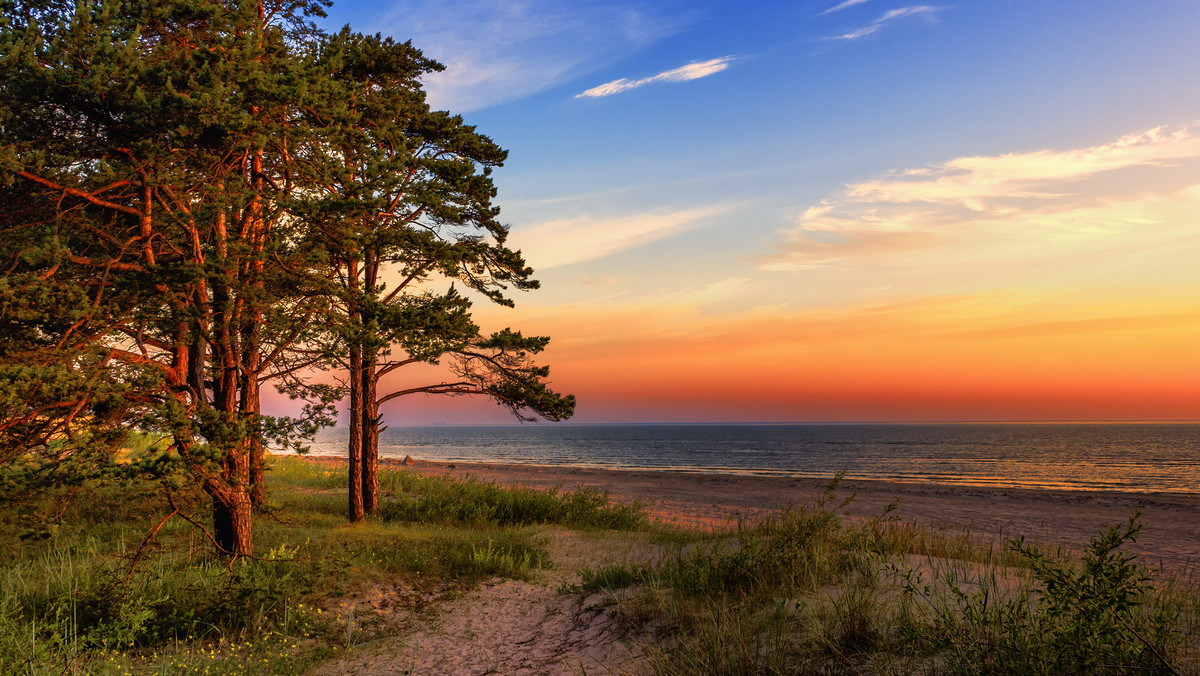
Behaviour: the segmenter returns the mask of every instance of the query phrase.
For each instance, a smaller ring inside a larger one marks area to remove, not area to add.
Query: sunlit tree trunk
[[[349,424],[348,462],[348,516],[352,523],[364,520],[364,507],[362,490],[363,472],[363,429],[362,422],[363,398],[363,365],[362,350],[356,339],[352,339],[349,350],[350,417]],[[350,313],[351,325],[356,326],[361,319],[361,314],[357,308],[358,274],[358,263],[352,260],[348,265],[347,273],[349,284],[351,309]]]
[[[379,438],[376,370],[378,361],[377,355],[373,351],[369,359],[364,360],[363,371],[362,427],[363,433],[363,474],[362,478],[364,511],[369,514],[379,509],[378,442]]]
[[[222,554],[248,555],[253,553],[252,530],[252,505],[244,485],[230,485],[226,482],[213,479],[205,482],[205,489],[212,496],[214,511],[213,536]],[[228,455],[226,459],[226,474],[248,476],[248,454],[235,452]]]
[[[360,427],[363,435],[363,464],[362,487],[363,504],[366,514],[374,513],[379,506],[378,453],[378,423],[376,390],[378,357],[379,350],[375,342],[376,336],[370,336],[366,343],[369,347],[364,350],[361,380],[362,394],[360,399],[361,419]],[[380,264],[377,253],[371,246],[364,250],[363,283],[367,295],[374,298],[376,294],[376,287]],[[374,317],[363,316],[363,322],[369,330],[377,330],[377,323]]]

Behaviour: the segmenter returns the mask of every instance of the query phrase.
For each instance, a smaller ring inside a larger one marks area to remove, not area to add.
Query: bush
[[[940,601],[929,585],[918,585],[909,576],[906,589],[924,598],[935,611],[932,627],[919,633],[946,663],[947,672],[977,674],[1042,674],[1153,671],[1175,672],[1167,661],[1181,643],[1179,607],[1155,588],[1149,570],[1119,548],[1135,540],[1144,527],[1135,511],[1124,528],[1112,526],[1090,540],[1080,564],[1050,556],[1019,538],[1009,542],[1010,549],[1024,559],[1031,571],[1033,586],[1006,593],[993,580],[972,593],[965,592],[951,575],[942,579],[953,603]]]

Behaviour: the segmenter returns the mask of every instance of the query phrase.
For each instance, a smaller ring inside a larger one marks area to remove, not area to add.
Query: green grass
[[[232,562],[212,555],[211,547],[194,526],[177,517],[164,523],[153,541],[143,547],[143,537],[170,511],[158,485],[139,481],[56,489],[23,504],[5,504],[0,538],[0,674],[301,674],[332,658],[399,630],[358,600],[370,589],[403,587],[432,607],[489,577],[530,578],[551,565],[549,525],[584,532],[584,567],[570,592],[607,593],[640,660],[627,667],[635,673],[680,674],[894,673],[907,674],[1193,673],[1200,671],[1200,594],[1194,584],[1160,577],[1124,552],[1143,527],[1138,520],[1099,532],[1082,556],[1045,551],[1021,541],[1000,543],[963,531],[934,530],[898,521],[889,510],[867,518],[851,517],[834,481],[821,499],[716,533],[652,525],[640,505],[622,506],[596,490],[534,490],[388,470],[381,473],[383,509],[363,524],[346,523],[345,469],[284,457],[271,459],[269,509],[255,521],[256,558]],[[175,502],[203,523],[210,502],[200,493],[184,493]]]
[[[143,481],[51,491],[32,503],[7,505],[0,526],[0,673],[202,673],[301,673],[336,652],[353,647],[364,631],[362,615],[321,611],[322,607],[372,584],[403,582],[418,589],[455,590],[492,576],[523,578],[550,565],[546,539],[532,525],[549,523],[599,529],[610,523],[642,528],[647,521],[641,509],[612,504],[604,494],[502,488],[481,482],[419,477],[402,472],[382,471],[383,514],[359,525],[346,524],[345,472],[293,458],[274,458],[269,473],[271,510],[255,522],[256,557],[230,561],[215,556],[199,531],[178,517],[165,522],[154,540],[142,548],[143,536],[170,511],[158,485]],[[203,523],[209,505],[203,495],[190,492],[175,502]]]
[[[385,471],[380,472],[381,509],[377,517],[385,522],[497,528],[552,524],[582,529],[640,530],[649,526],[648,518],[641,504],[627,505],[613,502],[607,493],[590,487],[581,487],[574,491],[502,486],[471,477],[427,476],[404,471]],[[313,490],[343,491],[347,481],[347,469],[339,466],[318,466],[295,457],[275,457],[271,469],[272,485],[277,488],[301,488]],[[327,493],[326,508],[340,516],[345,510],[345,498]]]
[[[625,505],[612,502],[608,494],[589,487],[582,487],[573,492],[551,489],[542,490],[519,487],[503,487],[471,478],[459,479],[443,476],[425,476],[395,471],[381,478],[381,492],[387,499],[380,513],[380,518],[392,522],[504,527],[544,524],[557,524],[578,529],[605,529],[634,530],[647,527],[648,521],[641,504]]]
[[[824,498],[697,544],[674,546],[649,562],[600,566],[582,570],[580,588],[587,592],[607,591],[617,604],[629,635],[641,644],[646,674],[783,674],[804,673],[995,674],[1196,673],[1200,661],[1200,593],[1195,586],[1160,578],[1122,550],[1142,529],[1139,520],[1098,534],[1081,557],[1051,554],[1018,540],[1002,546],[966,533],[924,529],[892,519],[886,512],[868,519],[848,519],[834,493],[836,480]]]

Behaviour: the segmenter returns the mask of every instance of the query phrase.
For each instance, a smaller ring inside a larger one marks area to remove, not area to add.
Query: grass
[[[821,499],[717,533],[651,525],[640,505],[617,505],[600,492],[506,488],[478,481],[386,470],[381,473],[383,510],[363,524],[345,523],[345,469],[278,456],[270,467],[270,509],[255,520],[256,559],[220,560],[186,520],[169,519],[145,548],[142,537],[169,511],[156,484],[135,482],[43,493],[36,502],[5,505],[0,536],[0,674],[296,674],[401,630],[363,599],[380,587],[413,590],[412,612],[419,613],[489,577],[528,578],[553,565],[549,532],[572,529],[590,544],[577,582],[565,591],[608,594],[641,661],[626,666],[634,673],[679,674],[893,673],[910,674],[1193,673],[1200,669],[1200,592],[1191,584],[1160,577],[1124,551],[1144,527],[1139,519],[1100,531],[1082,555],[1048,552],[1023,541],[995,542],[964,531],[931,530],[894,519],[890,509],[868,518],[851,517],[834,481]],[[193,515],[204,515],[209,503],[198,493],[176,501]]]
[[[37,502],[7,506],[0,527],[0,673],[301,673],[334,654],[352,648],[371,631],[370,621],[352,607],[338,609],[336,601],[373,584],[398,582],[436,594],[452,594],[490,576],[525,578],[550,564],[546,540],[533,525],[555,524],[595,530],[615,523],[627,528],[642,528],[647,520],[641,508],[612,504],[603,493],[507,489],[480,482],[421,477],[393,471],[382,471],[383,513],[363,524],[350,525],[345,522],[345,472],[286,457],[272,459],[270,513],[255,520],[256,558],[232,562],[212,556],[208,545],[191,525],[179,518],[166,521],[154,540],[142,548],[143,536],[170,511],[154,483],[128,482],[41,494]],[[201,494],[188,494],[176,503],[202,520],[208,504]]]
[[[1161,579],[1122,550],[1144,527],[1134,515],[1128,524],[1098,533],[1081,557],[1049,553],[1018,539],[1001,546],[965,532],[937,531],[899,522],[886,513],[865,519],[848,519],[843,509],[849,502],[836,500],[836,479],[823,499],[693,545],[678,545],[649,562],[601,566],[581,571],[581,591],[607,591],[617,605],[629,634],[641,643],[646,674],[782,674],[805,673],[1004,674],[1195,673],[1200,665],[1200,593],[1195,586]]]

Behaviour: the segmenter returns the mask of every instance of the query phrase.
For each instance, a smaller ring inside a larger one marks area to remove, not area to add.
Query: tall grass
[[[613,502],[607,493],[591,487],[582,487],[572,492],[555,489],[536,489],[521,487],[504,487],[469,477],[461,479],[443,476],[426,476],[405,472],[392,472],[381,477],[381,490],[386,500],[379,516],[386,521],[505,527],[539,524],[554,524],[583,529],[637,530],[648,525],[648,519],[641,504],[627,505]]]
[[[322,605],[373,582],[401,582],[426,590],[466,585],[490,576],[524,577],[550,564],[545,539],[525,524],[566,523],[590,527],[645,524],[642,510],[613,504],[602,493],[512,490],[478,482],[404,476],[403,472],[381,471],[385,516],[352,526],[345,522],[344,472],[297,460],[276,458],[271,467],[273,517],[255,519],[256,557],[231,561],[213,556],[205,538],[181,518],[168,521],[145,548],[142,536],[167,513],[159,486],[151,482],[87,487],[42,496],[42,504],[8,505],[0,534],[0,674],[167,672],[299,673],[334,651],[353,646],[361,631],[361,616],[318,612]],[[33,539],[18,524],[18,513],[32,513],[55,528]],[[175,502],[203,522],[208,502],[196,493],[180,495]],[[303,639],[302,648],[284,650],[279,647]],[[65,506],[57,499],[70,495]]]
[[[387,630],[347,599],[366,589],[406,587],[426,599],[495,575],[522,578],[551,565],[543,523],[578,529],[648,529],[641,506],[622,506],[598,491],[533,490],[390,470],[382,473],[383,513],[354,526],[345,522],[345,470],[290,458],[275,458],[270,471],[272,511],[254,525],[258,559],[214,558],[206,541],[189,523],[174,518],[143,548],[143,536],[166,513],[160,485],[132,481],[114,486],[92,485],[41,495],[42,502],[6,506],[0,525],[0,674],[136,673],[303,673],[330,656],[352,649]],[[821,499],[717,534],[650,531],[658,551],[632,562],[583,569],[579,591],[608,591],[644,661],[633,666],[657,674],[919,673],[928,674],[1196,673],[1200,666],[1200,595],[1194,585],[1163,579],[1124,551],[1143,528],[1139,520],[1100,532],[1081,557],[1048,552],[1019,540],[1001,546],[967,532],[939,531],[898,521],[889,510],[868,518],[852,518],[835,482]],[[196,517],[208,510],[203,494],[182,494],[174,502]]]
[[[699,544],[675,547],[651,562],[612,565],[582,570],[581,587],[587,591],[607,590],[616,602],[630,636],[642,644],[648,674],[920,673],[966,674],[1195,673],[1200,642],[1196,624],[1198,589],[1175,582],[1161,580],[1121,549],[1142,530],[1138,521],[1097,534],[1081,558],[1048,553],[1021,540],[999,547],[968,533],[939,531],[901,523],[886,513],[867,519],[850,519],[834,496],[835,485],[814,505],[787,509],[773,517]]]
[[[1154,585],[1155,574],[1122,550],[1145,527],[1135,512],[1124,527],[1112,526],[1093,537],[1079,560],[1050,554],[1019,539],[1009,541],[1009,548],[1029,564],[1028,574],[1017,584],[1006,583],[991,570],[971,588],[964,588],[955,575],[945,575],[934,584],[914,582],[913,570],[903,572],[906,592],[919,598],[929,609],[916,636],[936,654],[947,672],[975,674],[1045,673],[1122,673],[1145,672],[1176,673],[1180,658],[1191,659],[1184,650],[1189,639],[1184,620],[1186,598],[1196,590],[1182,590],[1175,582]]]

